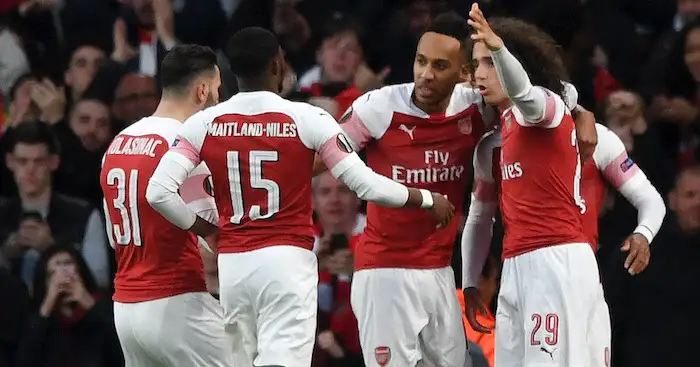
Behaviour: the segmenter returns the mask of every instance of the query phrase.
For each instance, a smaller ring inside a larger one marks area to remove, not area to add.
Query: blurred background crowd
[[[286,98],[312,103],[339,117],[360,94],[383,85],[413,81],[412,67],[417,39],[437,14],[452,9],[466,17],[471,0],[0,0],[0,98],[4,113],[0,117],[0,366],[123,366],[121,351],[113,328],[111,295],[114,260],[105,235],[98,175],[101,157],[112,137],[123,128],[154,111],[159,99],[158,66],[165,52],[178,43],[198,43],[220,50],[232,33],[252,24],[275,31],[285,49],[290,70],[285,87]],[[700,0],[480,0],[487,15],[511,15],[535,23],[555,37],[583,105],[622,139],[629,153],[667,200],[669,213],[652,246],[652,260],[646,271],[633,277],[624,270],[620,244],[636,225],[636,210],[612,189],[608,194],[600,222],[599,262],[613,321],[612,366],[694,366],[700,318],[700,180],[700,19]],[[354,193],[327,173],[313,180],[313,198],[318,238],[315,250],[320,264],[318,340],[315,367],[362,366],[355,318],[348,303],[355,238],[364,228],[363,206]],[[499,235],[495,236],[491,260],[483,272],[480,288],[490,301],[497,294],[500,268]],[[478,363],[493,364],[493,336],[466,329]],[[236,93],[236,86],[222,53],[222,99]],[[455,249],[455,274],[461,274],[459,249]],[[70,284],[57,281],[70,272]],[[490,313],[481,321],[494,323]]]

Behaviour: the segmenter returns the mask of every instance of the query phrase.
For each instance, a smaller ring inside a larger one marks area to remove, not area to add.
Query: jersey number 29
[[[128,245],[132,243],[136,246],[142,246],[137,200],[138,176],[138,170],[132,169],[129,173],[128,178],[125,171],[120,168],[112,168],[107,175],[107,184],[110,186],[116,186],[117,192],[117,197],[112,200],[112,206],[118,211],[121,218],[121,224],[114,224],[113,219],[109,220],[113,236],[117,244],[122,245]],[[128,211],[125,205],[128,205]]]
[[[267,191],[267,212],[263,214],[263,208],[259,205],[251,205],[247,214],[250,220],[268,219],[275,215],[280,209],[280,189],[278,184],[274,181],[262,177],[263,169],[263,162],[277,162],[280,154],[276,151],[269,151],[251,150],[249,153],[249,163],[250,187],[254,189],[263,189]],[[229,151],[227,154],[227,160],[228,176],[231,201],[233,205],[233,214],[229,221],[234,224],[240,224],[246,213],[244,204],[241,169],[240,164],[240,152],[236,151]]]

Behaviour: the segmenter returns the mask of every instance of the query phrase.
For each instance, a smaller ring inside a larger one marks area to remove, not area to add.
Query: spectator
[[[91,83],[95,74],[106,57],[105,52],[94,45],[84,44],[77,47],[70,57],[68,68],[64,74],[64,79],[66,87],[68,87],[69,95],[67,96],[72,103],[76,103],[81,97]]]
[[[361,203],[356,194],[352,191],[338,179],[334,178],[330,172],[325,172],[315,177],[312,182],[314,211],[316,216],[316,224],[317,235],[324,233],[342,233],[350,236],[354,236],[363,232],[366,222],[366,217],[359,212]]]
[[[696,264],[700,256],[700,165],[684,169],[678,176],[675,186],[669,195],[669,207],[674,215],[670,216],[655,239],[652,249],[652,259],[646,271],[633,277],[622,267],[627,254],[620,251],[601,265],[602,278],[612,317],[613,340],[612,347],[612,365],[641,367],[652,366],[681,366],[693,364],[697,357],[694,349],[697,330],[700,326],[700,317],[697,312],[697,290],[700,286],[700,272]],[[662,315],[662,319],[651,319],[649,315]]]
[[[149,76],[131,73],[126,73],[117,84],[111,111],[121,124],[120,129],[124,128],[144,117],[149,116],[155,111],[160,96],[155,78]]]
[[[0,242],[6,256],[13,266],[13,273],[20,275],[31,289],[34,267],[40,254],[57,242],[69,244],[81,251],[100,286],[107,287],[109,283],[109,267],[104,227],[99,212],[82,200],[55,193],[52,189],[53,172],[59,167],[58,144],[50,126],[40,122],[28,122],[22,124],[13,130],[9,152],[6,158],[8,166],[13,173],[19,192],[19,196],[0,203]]]
[[[45,366],[98,367],[123,366],[124,362],[113,324],[112,303],[110,297],[99,292],[87,266],[78,253],[71,247],[54,246],[42,254],[35,271],[34,282],[35,292],[34,296],[35,310],[31,316],[17,354],[16,367]]]

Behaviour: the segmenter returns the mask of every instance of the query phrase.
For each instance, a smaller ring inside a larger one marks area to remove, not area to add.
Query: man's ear
[[[7,166],[10,170],[14,172],[15,168],[15,161],[13,155],[10,153],[6,153],[5,156],[5,161]]]
[[[50,172],[55,172],[59,166],[60,164],[60,158],[58,154],[52,154],[49,158],[48,163],[49,169],[52,171]]]

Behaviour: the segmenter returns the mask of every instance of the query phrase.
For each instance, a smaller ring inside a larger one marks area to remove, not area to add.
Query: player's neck
[[[31,205],[36,206],[48,206],[50,202],[51,198],[51,188],[50,184],[47,188],[40,191],[29,193],[24,192],[20,191],[19,194],[22,203]]]
[[[179,100],[167,99],[163,98],[160,102],[156,110],[152,116],[155,117],[169,118],[177,120],[183,122],[199,110],[198,108],[189,108],[187,103]]]
[[[238,90],[243,93],[250,92],[256,92],[265,91],[274,93],[278,94],[277,87],[273,85],[273,83],[265,78],[254,78],[246,79],[238,78]]]
[[[414,105],[424,112],[429,115],[443,113],[446,111],[450,101],[450,98],[446,98],[445,100],[435,104],[428,104],[422,103],[415,98],[415,95],[412,94],[411,98]]]

